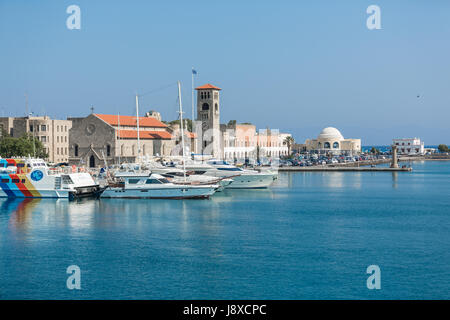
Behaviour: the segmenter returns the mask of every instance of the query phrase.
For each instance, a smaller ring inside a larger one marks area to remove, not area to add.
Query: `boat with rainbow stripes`
[[[33,158],[9,158],[11,159],[0,158],[0,197],[17,198],[66,198],[71,199],[99,194],[102,190],[89,173],[83,172],[71,172],[65,173],[52,170],[48,167],[44,160]]]

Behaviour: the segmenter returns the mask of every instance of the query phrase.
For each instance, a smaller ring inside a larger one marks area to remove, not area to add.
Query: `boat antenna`
[[[178,86],[178,100],[179,104],[180,124],[180,128],[182,144],[182,148],[183,166],[183,170],[184,180],[186,183],[186,179],[185,156],[185,146],[184,139],[183,120],[182,104],[181,95],[181,86],[180,81],[177,82]]]

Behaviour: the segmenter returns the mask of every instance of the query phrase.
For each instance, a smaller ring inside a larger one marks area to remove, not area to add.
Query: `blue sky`
[[[389,144],[394,137],[421,137],[427,144],[450,143],[450,1],[251,1],[99,1],[48,1],[0,0],[0,116],[21,116],[25,114],[25,91],[29,97],[29,107],[36,114],[46,114],[56,118],[88,115],[93,104],[97,113],[134,114],[134,92],[148,92],[181,81],[185,111],[190,115],[192,65],[198,72],[196,84],[212,83],[222,88],[221,121],[235,119],[239,122],[251,122],[259,128],[269,127],[292,133],[297,141],[316,136],[326,126],[338,127],[345,137],[362,139],[364,144]],[[161,112],[164,120],[176,119],[176,85],[142,96],[141,111],[153,109]],[[67,30],[66,25],[66,9],[71,3],[81,7],[81,30]],[[366,26],[366,9],[371,3],[381,7],[381,30],[368,30]]]

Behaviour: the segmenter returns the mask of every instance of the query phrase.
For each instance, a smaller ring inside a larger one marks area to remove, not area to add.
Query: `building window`
[[[57,136],[57,143],[59,143],[59,136]]]
[[[57,132],[59,132],[59,126],[57,126]]]
[[[41,131],[46,131],[46,125],[41,125]]]
[[[205,111],[209,110],[209,104],[207,103],[203,103],[202,108],[203,111]]]
[[[78,157],[79,153],[78,145],[76,143],[74,146],[74,153],[75,157]]]
[[[219,104],[215,103],[215,109],[216,115],[218,112],[218,105]]]
[[[330,143],[329,142],[325,142],[324,144],[324,148],[326,149],[330,149]]]
[[[41,136],[41,141],[43,142],[47,142],[46,136]]]
[[[108,144],[106,147],[107,155],[108,157],[111,156],[111,146]]]
[[[30,125],[30,132],[33,132],[33,125]]]
[[[333,148],[336,149],[340,148],[339,147],[339,143],[338,142],[334,142],[333,144]]]

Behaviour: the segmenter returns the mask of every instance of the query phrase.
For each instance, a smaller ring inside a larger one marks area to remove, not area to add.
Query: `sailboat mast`
[[[139,162],[140,152],[140,142],[139,125],[139,105],[138,94],[136,94],[136,107],[137,125],[137,156]]]
[[[117,135],[118,142],[117,144],[119,148],[119,153],[118,160],[120,166],[121,161],[120,157],[121,153],[120,144],[120,112],[118,112],[118,137]]]
[[[178,97],[179,103],[180,123],[180,128],[182,143],[182,149],[183,165],[183,169],[184,181],[186,181],[186,175],[185,160],[186,162],[185,153],[185,145],[184,138],[183,119],[182,105],[181,96],[181,88],[180,81],[178,81]]]

